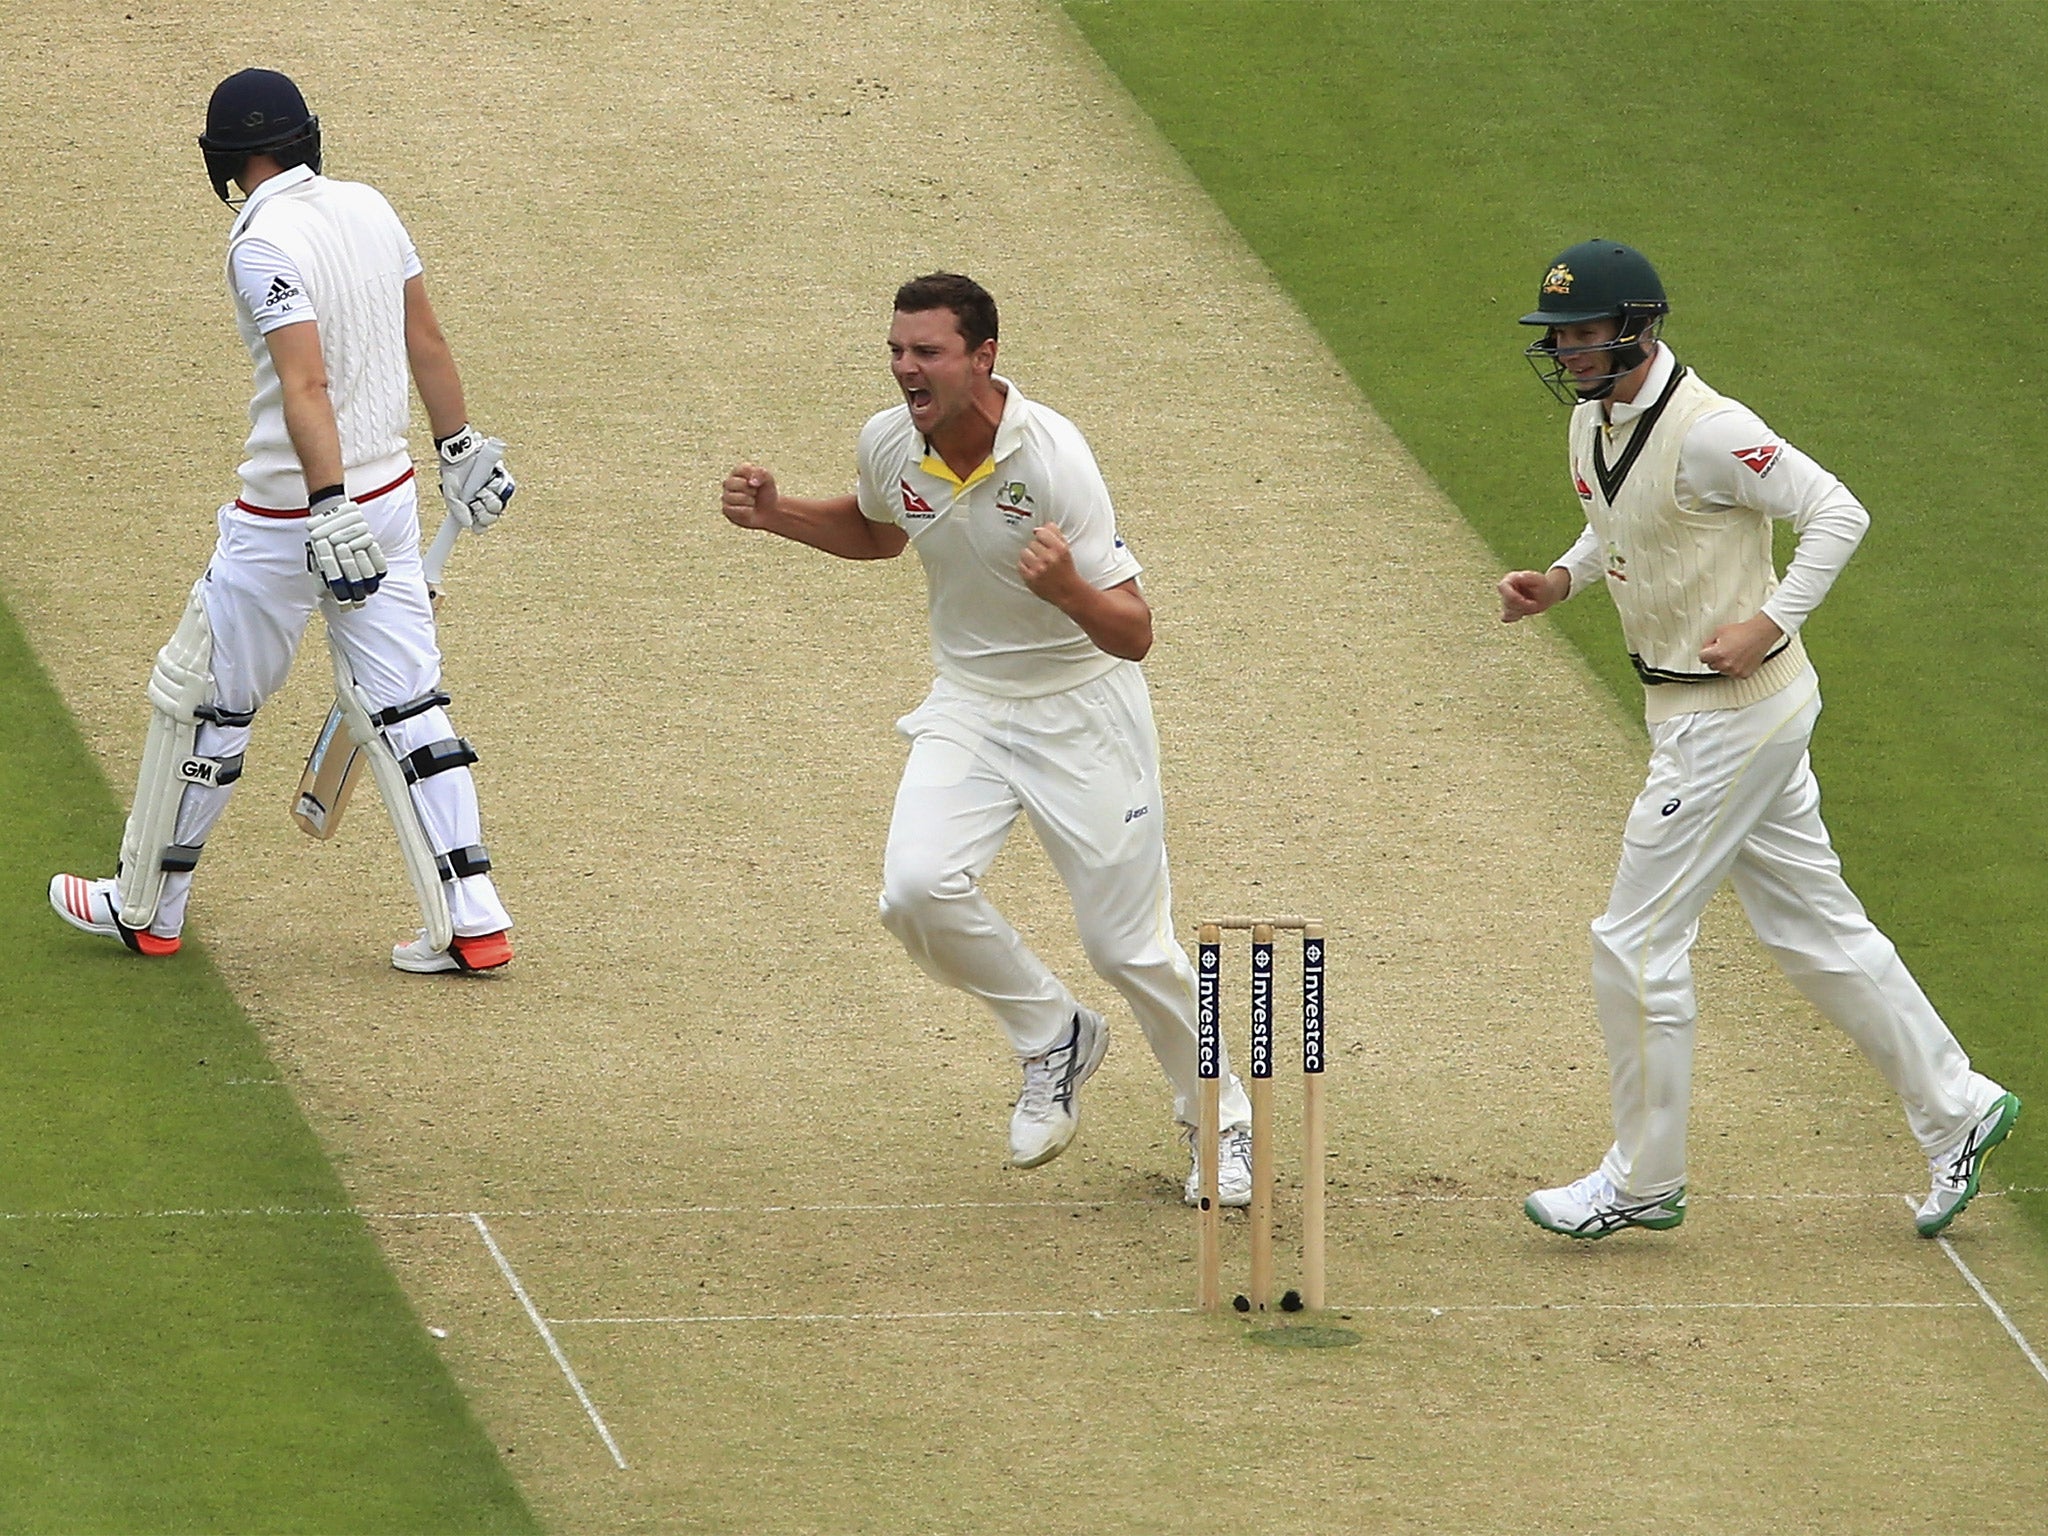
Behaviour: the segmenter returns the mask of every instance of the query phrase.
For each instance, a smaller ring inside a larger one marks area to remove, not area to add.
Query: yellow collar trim
[[[937,452],[928,451],[919,465],[921,472],[951,484],[955,488],[956,494],[963,493],[985,479],[993,475],[996,466],[993,456],[986,459],[963,480],[952,469]]]

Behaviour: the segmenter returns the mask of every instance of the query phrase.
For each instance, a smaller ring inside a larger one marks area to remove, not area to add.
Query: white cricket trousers
[[[307,570],[305,520],[258,516],[230,503],[218,512],[218,541],[200,588],[212,634],[213,701],[229,711],[254,712],[274,694],[287,677],[307,624],[317,607],[374,711],[415,700],[438,688],[441,662],[421,558],[415,481],[410,480],[360,504],[390,567],[379,588],[361,609],[341,609],[326,599],[323,585]],[[433,775],[412,786],[412,796],[436,853],[482,843],[474,779],[466,766]],[[491,934],[511,924],[488,874],[452,880],[444,886],[457,935]],[[233,784],[224,788],[188,786],[180,806],[176,839],[187,846],[201,845],[231,796]],[[392,726],[386,734],[399,755],[456,735],[444,709],[435,707]],[[168,937],[181,931],[193,874],[169,874],[152,932]],[[195,747],[200,756],[228,756],[245,751],[252,728],[201,724]]]
[[[1610,1063],[1614,1142],[1602,1168],[1618,1189],[1641,1198],[1659,1197],[1683,1186],[1696,1005],[1689,958],[1703,909],[1724,880],[1730,880],[1757,936],[1805,997],[1860,1047],[1902,1099],[1912,1134],[1930,1156],[1954,1144],[1997,1096],[1997,1086],[1978,1074],[1883,932],[1874,926],[1844,881],[1821,814],[1807,744],[1821,708],[1817,680],[1810,672],[1777,694],[1744,708],[1689,714],[1651,726],[1650,772],[1628,818],[1608,910],[1592,924],[1593,987]]]
[[[881,919],[923,970],[987,1003],[1020,1057],[1039,1055],[1061,1041],[1071,1022],[1077,1001],[988,900],[979,885],[1022,811],[1066,885],[1085,952],[1096,972],[1125,998],[1174,1090],[1176,1118],[1192,1125],[1197,1101],[1196,975],[1173,930],[1157,734],[1139,665],[1126,662],[1094,681],[1051,695],[1023,700],[982,695],[941,679],[921,706],[896,724],[912,744],[896,800],[884,861]],[[1221,1124],[1226,1128],[1249,1125],[1249,1101],[1225,1061]]]

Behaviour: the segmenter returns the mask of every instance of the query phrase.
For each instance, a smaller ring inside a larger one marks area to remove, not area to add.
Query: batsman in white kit
[[[1576,1238],[1599,1238],[1628,1227],[1672,1229],[1686,1216],[1686,1135],[1696,1010],[1688,955],[1709,898],[1729,880],[1758,937],[1808,1000],[1855,1041],[1902,1099],[1911,1132],[1931,1164],[1931,1189],[1915,1215],[1920,1234],[1938,1236],[1974,1197],[1985,1159],[2017,1122],[2021,1101],[1978,1072],[1893,947],[1847,887],[1823,820],[1807,748],[1822,702],[1799,632],[1861,542],[1869,514],[1841,482],[1738,402],[1714,392],[1657,335],[1669,307],[1660,278],[1639,251],[1600,239],[1568,248],[1549,266],[1526,324],[1545,329],[1527,353],[1558,399],[1572,405],[1568,467],[1588,523],[1575,545],[1546,571],[1513,571],[1498,583],[1505,623],[1537,614],[1600,581],[1612,595],[1645,697],[1652,752],[1647,780],[1627,819],[1608,910],[1592,924],[1594,993],[1609,1058],[1614,1141],[1598,1168],[1573,1184],[1531,1193],[1525,1213],[1541,1227]],[[1773,520],[1790,522],[1797,544],[1781,583],[1772,561]]]
[[[769,470],[743,463],[723,483],[724,516],[848,559],[888,559],[914,547],[926,572],[935,681],[923,705],[897,722],[910,744],[884,857],[880,918],[927,973],[980,999],[993,1011],[1023,1067],[1009,1131],[1011,1161],[1026,1169],[1051,1161],[1071,1143],[1079,1123],[1078,1093],[1108,1050],[1107,1023],[1050,971],[988,900],[980,883],[1022,812],[1066,885],[1088,960],[1130,1005],[1175,1093],[1174,1110],[1192,1149],[1198,1092],[1195,971],[1173,933],[1156,733],[1140,662],[1152,643],[1151,615],[1092,451],[1074,425],[995,373],[999,321],[994,300],[971,278],[936,272],[899,288],[887,345],[903,402],[874,416],[859,434],[857,492],[818,500],[782,494]],[[1221,1202],[1250,1203],[1249,1102],[1224,1064]],[[1192,1166],[1183,1193],[1196,1199]]]
[[[413,973],[492,970],[511,960],[510,920],[490,877],[470,766],[477,754],[452,728],[420,544],[414,471],[407,447],[410,377],[418,386],[437,440],[442,496],[453,524],[482,532],[500,518],[515,489],[499,443],[469,427],[460,377],[427,295],[419,257],[391,206],[371,187],[322,177],[319,121],[286,75],[250,68],[225,79],[213,92],[200,145],[216,195],[239,212],[230,232],[226,273],[239,329],[253,359],[255,390],[239,495],[217,513],[218,544],[147,684],[152,715],[115,877],[54,876],[49,899],[64,920],[149,957],[176,953],[199,854],[240,775],[255,713],[284,681],[313,610],[322,609],[333,654],[339,710],[386,803],[422,915],[419,937],[393,947],[392,964]]]

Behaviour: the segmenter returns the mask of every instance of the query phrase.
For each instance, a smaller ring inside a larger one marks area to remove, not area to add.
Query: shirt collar
[[[1662,396],[1676,366],[1675,356],[1669,347],[1658,341],[1649,370],[1631,402],[1609,401],[1607,407],[1608,424],[1616,427],[1627,425],[1655,405]]]
[[[1031,405],[1014,382],[1005,377],[992,375],[1006,390],[1005,408],[999,421],[991,456],[992,460],[1000,461],[1016,451],[1021,446],[1026,418]]]
[[[308,165],[300,164],[288,168],[268,178],[248,195],[232,230],[230,238],[241,232],[262,202],[274,194],[306,182],[317,173]]]

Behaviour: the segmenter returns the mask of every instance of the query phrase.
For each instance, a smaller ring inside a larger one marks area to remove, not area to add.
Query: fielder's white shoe
[[[436,950],[429,945],[425,931],[420,930],[416,939],[393,946],[392,963],[395,968],[414,974],[487,971],[501,967],[514,958],[508,930],[477,936],[455,936],[446,951]]]
[[[1553,1232],[1579,1239],[1599,1239],[1630,1226],[1664,1231],[1681,1225],[1685,1215],[1686,1193],[1683,1187],[1664,1196],[1647,1199],[1619,1192],[1602,1170],[1597,1170],[1568,1186],[1534,1191],[1525,1202],[1525,1214],[1537,1225]]]
[[[1247,1126],[1223,1129],[1219,1138],[1218,1181],[1219,1204],[1224,1207],[1248,1208],[1251,1200],[1252,1184],[1251,1134]],[[1192,1207],[1200,1207],[1200,1164],[1196,1127],[1185,1127],[1182,1136],[1190,1151],[1191,1167],[1184,1185],[1184,1203]]]
[[[134,952],[157,958],[177,953],[182,944],[179,936],[160,936],[147,931],[128,929],[119,922],[117,884],[113,878],[93,879],[60,873],[50,879],[49,902],[58,915],[77,929],[94,935],[118,938]]]
[[[1101,1015],[1077,1008],[1069,1031],[1061,1042],[1042,1055],[1023,1059],[1024,1087],[1013,1109],[1009,1131],[1011,1160],[1019,1168],[1033,1168],[1054,1159],[1070,1144],[1078,1130],[1078,1090],[1096,1070],[1106,1054],[1110,1037]]]
[[[1984,1161],[1991,1150],[2007,1138],[2021,1111],[2021,1101],[2013,1094],[2002,1092],[1953,1149],[1931,1159],[1932,1190],[1916,1212],[1916,1227],[1921,1236],[1938,1236],[1961,1212],[1976,1193]]]

